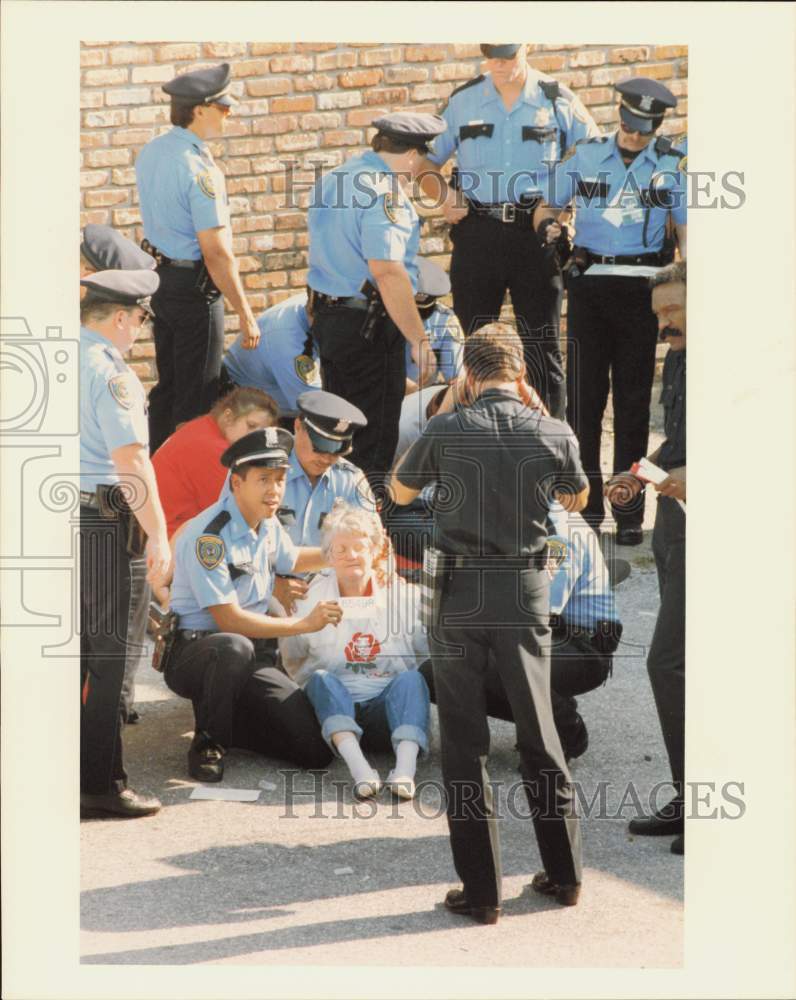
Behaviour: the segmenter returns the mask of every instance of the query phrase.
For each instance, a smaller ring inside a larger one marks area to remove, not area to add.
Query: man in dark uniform
[[[577,140],[600,133],[580,99],[571,90],[529,66],[522,44],[482,44],[486,71],[453,91],[441,114],[449,127],[436,141],[419,177],[422,189],[441,207],[445,218],[451,225],[453,306],[466,336],[479,326],[497,320],[508,289],[523,344],[530,383],[538,389],[553,416],[563,419],[565,404],[564,372],[559,344],[559,326],[563,285],[556,254],[546,249],[532,227],[534,207],[540,202],[549,170]],[[455,153],[457,166],[455,186],[450,188],[438,169]]]
[[[140,382],[122,359],[151,315],[150,298],[158,286],[158,276],[151,270],[115,271],[106,269],[80,280],[87,293],[81,304],[80,359],[80,440],[81,462],[80,518],[81,583],[81,815],[109,814],[135,818],[156,812],[161,804],[128,788],[122,757],[122,686],[130,658],[139,654],[140,640],[131,635],[132,608],[136,597],[131,567],[136,558],[145,556],[148,574],[165,573],[171,560],[166,525],[147,448],[146,396]],[[141,543],[138,525],[147,535],[145,548]]]
[[[409,342],[422,386],[434,379],[437,365],[415,299],[418,283],[419,218],[405,190],[416,176],[429,142],[446,127],[437,115],[396,112],[375,120],[371,151],[354,157],[322,178],[315,190],[308,214],[309,242],[309,304],[313,319],[311,332],[318,349],[324,388],[358,406],[368,421],[355,435],[351,461],[365,472],[375,490],[380,487],[390,468],[397,443],[401,407],[406,387],[405,344]]]
[[[686,254],[686,188],[683,167],[684,154],[665,137],[655,137],[667,109],[676,106],[676,97],[662,84],[652,79],[636,78],[618,84],[620,126],[614,135],[579,141],[550,176],[546,207],[538,209],[535,223],[541,234],[559,235],[552,214],[575,199],[577,242],[568,270],[567,371],[567,419],[577,435],[591,487],[585,519],[598,530],[604,518],[603,482],[600,467],[600,439],[610,380],[614,415],[614,473],[625,469],[643,456],[647,448],[657,326],[651,306],[646,271],[634,277],[633,268],[658,267],[672,262],[673,249],[666,232],[674,226],[682,259]],[[643,496],[631,508],[614,508],[617,544],[636,545],[642,541]],[[595,274],[595,265],[608,273]],[[621,266],[622,274],[610,273]]]
[[[653,550],[658,574],[661,603],[647,662],[648,671],[671,769],[675,798],[650,816],[631,820],[629,830],[636,835],[676,835],[671,847],[673,853],[682,855],[684,848],[685,643],[685,564],[686,436],[685,407],[686,389],[686,263],[682,262],[667,268],[652,278],[652,305],[662,339],[670,346],[664,364],[661,400],[664,406],[665,441],[648,459],[670,474],[654,488],[659,492],[653,536]],[[629,501],[643,490],[644,483],[630,473],[624,473],[607,483],[606,492],[613,503]]]
[[[224,176],[215,163],[207,141],[223,134],[225,120],[236,100],[230,93],[231,66],[226,64],[186,73],[162,86],[171,99],[171,121],[175,128],[151,140],[139,153],[135,166],[146,247],[156,257],[161,284],[154,303],[156,318],[154,327],[158,380],[149,397],[151,444],[153,453],[179,425],[208,411],[218,398],[224,338],[224,295],[239,318],[243,347],[255,348],[261,334],[242,287],[231,245],[231,232]]]
[[[454,862],[464,888],[449,892],[444,905],[483,923],[496,923],[500,911],[501,873],[496,825],[486,763],[489,747],[485,679],[490,650],[515,719],[522,774],[544,866],[531,883],[536,891],[555,896],[564,906],[577,903],[581,878],[580,835],[568,770],[553,720],[550,695],[549,583],[546,568],[546,517],[554,500],[572,512],[586,504],[587,488],[574,436],[566,425],[525,404],[520,393],[527,392],[522,343],[512,328],[492,323],[466,338],[463,359],[466,389],[473,402],[449,414],[434,417],[397,466],[391,483],[398,504],[410,503],[428,483],[438,482],[451,493],[450,502],[436,507],[434,520],[437,561],[444,573],[437,611],[429,634],[440,723],[443,777]]]

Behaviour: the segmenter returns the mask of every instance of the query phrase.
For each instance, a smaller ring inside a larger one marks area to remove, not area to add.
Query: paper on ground
[[[191,793],[190,798],[196,800],[208,800],[252,802],[257,800],[261,794],[259,789],[245,789],[219,788],[203,786],[196,786]]]

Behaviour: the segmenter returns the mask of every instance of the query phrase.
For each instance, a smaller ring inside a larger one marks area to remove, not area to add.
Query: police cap
[[[426,152],[428,143],[432,141],[435,137],[445,131],[447,124],[443,118],[435,114],[408,112],[394,112],[373,120],[372,125],[381,133],[400,143]]]
[[[367,419],[360,409],[337,395],[321,390],[303,392],[296,399],[297,410],[315,450],[329,454],[344,455],[351,451],[354,433],[367,425]]]
[[[136,305],[146,310],[150,315],[154,315],[149,298],[157,291],[160,281],[159,276],[151,269],[139,269],[137,270],[106,270],[97,272],[81,279],[80,285],[87,288],[87,296],[101,301],[114,303],[127,307]]]
[[[631,129],[646,134],[652,133],[659,127],[667,109],[676,107],[677,99],[667,87],[652,78],[638,77],[616,84],[615,88],[621,96],[620,115],[622,122]]]
[[[289,463],[289,456],[293,448],[293,434],[279,427],[267,427],[247,434],[229,446],[220,457],[221,464],[234,472],[240,465],[252,465],[258,467],[281,468],[287,467]]]
[[[189,72],[176,77],[162,87],[165,93],[169,94],[174,101],[193,106],[203,104],[218,104],[229,106],[237,103],[237,99],[229,93],[231,70],[229,62],[220,65]]]
[[[487,58],[504,59],[509,59],[513,58],[522,46],[522,43],[516,44],[488,44],[482,43],[480,46],[482,54]]]
[[[87,224],[83,231],[80,252],[97,271],[106,270],[137,270],[154,269],[157,263],[152,256],[142,250],[130,240],[124,237],[110,226],[98,224]]]
[[[434,299],[448,294],[451,289],[451,283],[447,272],[439,265],[427,258],[420,257],[417,261],[419,274],[416,298],[421,300]]]

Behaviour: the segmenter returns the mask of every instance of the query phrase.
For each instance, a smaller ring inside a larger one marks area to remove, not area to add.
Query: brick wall
[[[255,314],[306,285],[307,239],[304,211],[318,164],[331,168],[368,145],[371,119],[391,110],[438,111],[451,90],[477,73],[481,60],[478,44],[234,43],[89,42],[81,45],[81,226],[89,222],[110,224],[138,243],[142,236],[134,171],[135,156],[147,141],[169,128],[168,101],[160,86],[181,72],[224,61],[232,63],[233,91],[240,101],[227,121],[224,138],[209,144],[227,178],[234,242],[244,285]],[[642,75],[662,80],[678,97],[677,117],[666,120],[663,131],[674,135],[687,131],[687,47],[643,45],[627,46],[529,46],[529,63],[575,90],[603,129],[616,126],[616,97],[610,85],[629,76]],[[450,247],[443,220],[437,215],[424,221],[420,250],[446,265]],[[133,367],[146,384],[154,380],[154,344],[145,339],[132,347]],[[226,316],[227,340],[232,340],[238,324],[235,314]],[[293,202],[287,195],[289,169],[293,171]]]

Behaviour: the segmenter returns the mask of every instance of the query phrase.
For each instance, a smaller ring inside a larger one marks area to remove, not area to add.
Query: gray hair
[[[680,283],[687,284],[687,265],[685,260],[681,260],[665,267],[649,278],[649,285],[651,289],[662,285],[674,283]]]
[[[383,587],[388,585],[393,573],[391,543],[378,514],[352,505],[338,498],[324,520],[321,530],[321,548],[324,558],[328,561],[331,551],[333,538],[338,533],[345,532],[367,538],[374,556],[374,569],[379,585]]]

